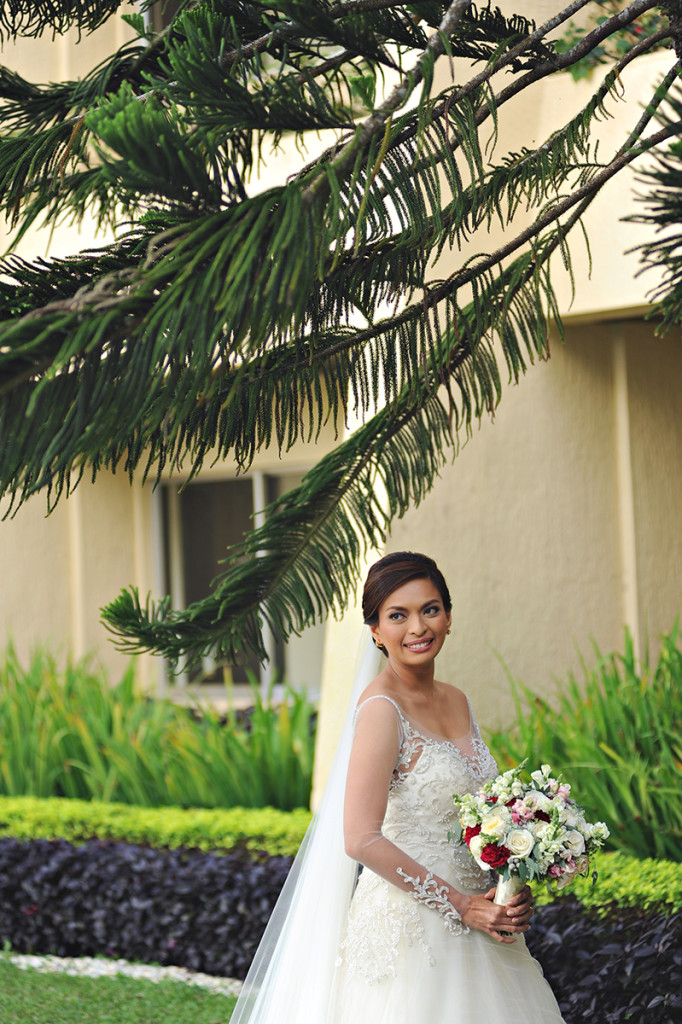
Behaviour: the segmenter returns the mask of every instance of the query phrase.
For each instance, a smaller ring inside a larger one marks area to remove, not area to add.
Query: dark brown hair
[[[446,612],[450,612],[452,605],[450,594],[444,578],[433,559],[420,553],[404,551],[388,554],[372,565],[368,573],[363,592],[362,605],[364,622],[368,625],[377,625],[380,606],[395,590],[414,579],[426,578],[430,580],[439,592]]]

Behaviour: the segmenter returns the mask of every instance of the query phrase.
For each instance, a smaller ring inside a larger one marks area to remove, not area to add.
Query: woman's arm
[[[394,706],[387,700],[371,700],[362,707],[358,716],[349,764],[344,811],[344,831],[346,852],[375,873],[439,912],[452,932],[460,932],[470,927],[486,931],[499,941],[514,942],[513,938],[500,936],[499,931],[521,932],[528,929],[525,921],[530,914],[530,907],[524,908],[524,900],[518,901],[513,914],[491,902],[494,889],[484,896],[471,896],[461,893],[439,876],[435,876],[383,835],[382,827],[387,805],[389,786],[400,750],[400,724]],[[518,924],[514,916],[522,918]]]

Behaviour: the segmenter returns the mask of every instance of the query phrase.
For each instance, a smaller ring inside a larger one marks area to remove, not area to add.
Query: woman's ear
[[[375,646],[380,647],[384,646],[381,641],[380,632],[378,624],[376,625],[371,625],[370,628],[371,633]]]

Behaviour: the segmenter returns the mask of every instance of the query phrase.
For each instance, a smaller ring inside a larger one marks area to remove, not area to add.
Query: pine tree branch
[[[630,24],[647,11],[659,5],[656,0],[634,0],[634,2],[589,33],[577,44],[563,54],[558,54],[555,59],[545,65],[539,65],[524,76],[499,93],[498,102],[504,102],[537,81],[559,70],[565,70],[577,63],[590,53],[606,38]],[[616,63],[622,68],[671,34],[669,30],[660,30],[636,44]]]
[[[359,151],[365,149],[371,139],[384,130],[384,126],[391,115],[403,106],[416,87],[422,82],[427,66],[446,51],[449,39],[466,10],[471,6],[471,0],[453,0],[448,9],[438,29],[429,39],[425,50],[411,70],[391,92],[385,101],[356,129],[353,137],[305,190],[302,198],[306,205],[311,205],[329,189],[328,170],[338,178],[344,176],[352,167]]]
[[[596,97],[605,98],[611,88],[611,81],[619,78],[620,73],[633,61],[656,46],[665,39],[670,37],[669,29],[662,29],[639,42],[618,59],[597,92]],[[450,95],[442,102],[434,106],[432,113],[433,122],[447,117],[452,106],[462,101],[468,94],[469,90],[461,89]],[[494,109],[498,111],[532,82],[528,81],[522,86],[520,81],[513,83],[494,97]],[[392,139],[391,145],[399,145],[415,137],[418,129],[415,125],[398,132]],[[489,104],[484,104],[479,107],[474,116],[474,123],[480,128],[492,115]],[[538,81],[554,73],[556,69],[549,63],[542,66],[533,82]],[[573,55],[572,59],[563,66],[562,70],[583,58],[585,53],[576,54],[574,49],[561,56]],[[449,148],[454,154],[460,146],[459,136],[453,136]],[[546,147],[546,143],[525,158],[529,161]],[[418,173],[423,164],[414,164],[414,172]],[[387,194],[384,189],[379,195],[383,196]]]
[[[284,41],[299,36],[305,36],[307,31],[306,26],[294,20],[281,22],[259,38],[243,46],[227,52],[221,56],[221,63],[223,67],[230,67],[237,62],[249,59],[264,51],[276,41]],[[365,13],[373,11],[389,9],[404,9],[404,0],[347,0],[347,2],[335,4],[324,13],[335,21],[356,13]]]

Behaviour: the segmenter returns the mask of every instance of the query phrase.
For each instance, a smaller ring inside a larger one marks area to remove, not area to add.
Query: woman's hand
[[[532,890],[526,885],[523,890],[511,899],[505,907],[493,903],[496,888],[491,888],[486,894],[469,896],[469,905],[460,914],[463,923],[471,928],[482,931],[501,943],[516,943],[514,936],[529,930],[529,921],[533,911],[530,903]]]
[[[531,899],[532,895],[530,887],[527,884],[519,893],[514,896],[507,902],[506,909],[507,915],[511,918],[514,925],[525,925],[529,927],[530,918],[533,913],[533,909],[531,905]],[[486,899],[491,899],[494,897],[494,890],[490,890],[486,895]],[[493,892],[492,898],[490,892]]]

